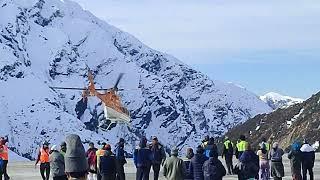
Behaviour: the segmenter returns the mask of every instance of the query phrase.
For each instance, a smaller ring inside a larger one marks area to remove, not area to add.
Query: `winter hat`
[[[120,137],[119,142],[125,143],[125,141],[122,137],[121,139]]]
[[[273,146],[271,146],[275,149],[279,147],[279,143],[277,142],[273,143]]]
[[[246,138],[244,135],[240,135],[239,139],[243,141],[247,139]]]
[[[266,144],[265,143],[261,143],[260,146],[261,151],[263,149],[267,150],[266,149]]]
[[[203,154],[204,152],[204,150],[200,144],[197,148],[196,152],[199,154]]]
[[[188,148],[187,150],[186,157],[189,159],[191,159],[194,155],[193,149],[192,148]]]
[[[51,151],[58,151],[57,145],[53,145],[51,148]]]
[[[154,137],[153,135],[152,140],[158,141],[158,139],[155,135]]]
[[[101,145],[101,149],[105,149],[105,147],[107,143],[103,142]]]
[[[105,150],[110,151],[111,151],[111,146],[112,145],[108,144],[106,145],[105,146]]]
[[[66,137],[67,150],[65,156],[65,172],[83,172],[87,170],[88,168],[88,164],[85,153],[85,149],[84,149],[83,145],[79,136],[74,134],[71,134]]]
[[[179,151],[177,147],[173,147],[171,150],[171,155],[174,156],[178,156],[178,151]]]
[[[300,145],[299,142],[295,141],[292,145],[292,147],[291,145],[292,150],[298,151],[300,149]]]
[[[44,140],[43,145],[48,146],[51,144],[47,141],[45,141]]]
[[[145,148],[147,143],[147,141],[146,137],[142,137],[140,141],[139,146],[141,148]]]
[[[64,142],[61,142],[60,146],[62,147],[66,147],[66,142],[62,141]]]

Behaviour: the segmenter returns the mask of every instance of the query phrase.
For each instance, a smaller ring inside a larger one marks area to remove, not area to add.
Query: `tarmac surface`
[[[41,180],[40,174],[39,171],[39,167],[38,165],[36,169],[33,162],[11,162],[10,164],[9,162],[8,172],[11,177],[11,180]],[[135,178],[135,168],[133,165],[132,160],[128,160],[129,163],[127,164],[125,169],[126,175],[127,180],[134,180]],[[282,179],[284,180],[288,180],[292,179],[291,176],[289,160],[287,159],[287,155],[285,155],[283,160],[285,168],[285,173],[286,177]],[[320,154],[317,154],[316,162],[314,170],[315,178],[319,180],[320,178]],[[222,179],[227,180],[235,180],[238,178],[235,176],[226,176]],[[153,176],[152,169],[150,175],[150,180],[153,180]],[[159,179],[163,180],[165,179],[162,175]]]

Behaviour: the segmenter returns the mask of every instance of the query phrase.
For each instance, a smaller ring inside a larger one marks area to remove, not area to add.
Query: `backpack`
[[[221,170],[222,171],[219,166],[219,164],[210,162],[206,162],[203,167],[204,179],[216,179],[224,176],[222,174]]]
[[[274,161],[282,161],[282,152],[279,150],[274,150],[276,151],[272,150],[271,152],[272,152],[271,156],[271,160]]]
[[[233,155],[234,151],[233,147],[231,142],[229,143],[228,144],[228,154],[229,154]]]

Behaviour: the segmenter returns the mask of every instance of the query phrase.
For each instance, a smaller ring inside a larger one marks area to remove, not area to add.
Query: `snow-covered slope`
[[[271,108],[275,110],[279,108],[286,108],[292,105],[303,102],[304,100],[299,98],[295,98],[287,96],[284,96],[274,92],[272,92],[265,94],[266,95],[260,97],[261,100],[268,104]]]
[[[75,3],[67,0],[0,0],[0,118],[1,124],[0,135],[8,135],[12,150],[25,157],[31,158],[35,156],[39,144],[45,140],[49,140],[52,144],[61,142],[67,133],[78,133],[85,142],[92,141],[96,142],[109,140],[112,144],[120,137],[124,136],[128,143],[127,148],[132,150],[140,136],[158,135],[163,144],[169,146],[178,145],[181,149],[190,146],[194,147],[205,134],[217,136],[224,134],[227,130],[257,114],[272,111],[269,107],[254,94],[231,84],[211,80],[200,72],[194,70],[170,55],[159,52],[148,47],[130,35],[98,19]],[[119,87],[131,90],[121,92],[122,99],[131,112],[132,124],[128,127],[124,125],[118,125],[107,132],[102,130],[98,126],[106,126],[108,122],[104,120],[102,104],[94,97],[90,98],[88,104],[82,104],[80,91],[53,90],[49,86],[65,86],[82,87],[88,84],[86,64],[92,69],[95,77],[97,87],[111,87],[120,72],[124,72],[125,76]]]

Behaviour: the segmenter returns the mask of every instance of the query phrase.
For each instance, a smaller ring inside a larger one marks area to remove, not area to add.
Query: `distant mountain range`
[[[304,102],[292,105],[284,109],[280,108],[269,114],[262,114],[258,115],[242,124],[230,130],[226,135],[232,139],[235,140],[242,134],[246,135],[252,143],[253,147],[257,147],[262,138],[272,139],[280,143],[282,147],[287,148],[295,140],[300,140],[307,139],[312,144],[320,140],[320,92],[308,99]],[[319,142],[317,143],[319,147]]]
[[[286,108],[295,104],[303,102],[304,100],[299,98],[295,98],[287,96],[282,95],[278,93],[272,92],[268,93],[263,96],[260,96],[260,99],[266,103],[274,110],[278,109],[279,108]]]

